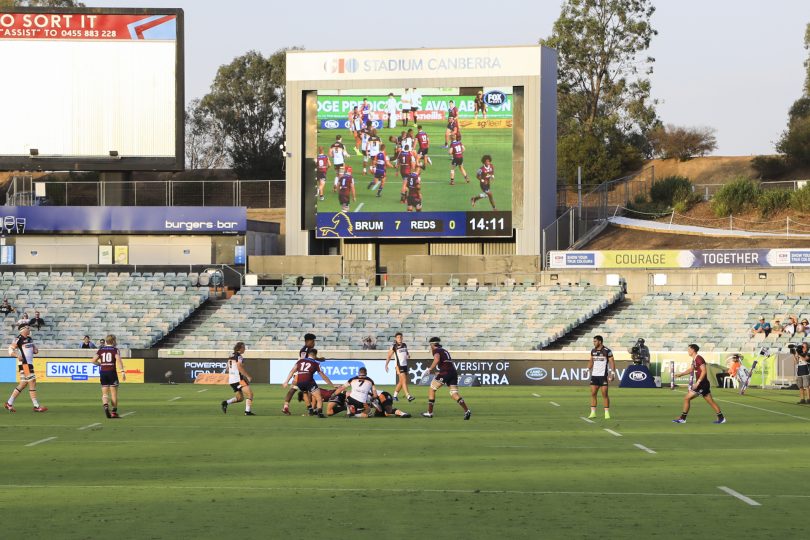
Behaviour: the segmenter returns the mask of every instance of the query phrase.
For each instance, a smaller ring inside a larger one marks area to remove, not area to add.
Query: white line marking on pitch
[[[591,424],[595,423],[594,421],[589,419],[585,417],[580,417],[582,420],[588,423],[592,423]]]
[[[635,442],[634,446],[650,454],[656,454],[657,452],[643,445],[636,443]]]
[[[167,401],[171,401],[169,402],[174,401],[175,401],[183,398],[181,397],[183,396],[179,396],[172,398]]]
[[[612,435],[617,436],[615,437],[620,437],[623,436],[619,433],[610,429],[605,428],[604,430]]]
[[[536,393],[532,393],[532,396],[540,398],[538,397],[542,397],[540,395]]]
[[[489,446],[486,448],[529,448],[529,446]]]
[[[360,203],[354,211],[357,212],[358,212],[363,208],[364,204],[365,203]]]
[[[78,428],[78,430],[85,430],[96,426],[103,425],[100,423],[95,423],[88,425]]]
[[[127,416],[135,414],[138,411],[131,411],[121,415],[119,416],[122,417],[122,418]]]
[[[560,407],[561,406],[557,403],[552,401],[551,403],[550,401],[550,404],[556,407]]]
[[[806,417],[798,416],[790,414],[763,408],[758,407],[746,404],[720,399],[716,399],[716,401],[733,404],[754,409],[762,411],[769,412],[774,414],[786,416],[797,419],[806,421],[810,421],[810,418]]]
[[[718,486],[718,489],[725,492],[730,495],[742,501],[751,506],[760,506],[762,505],[758,502],[736,491],[725,486]]]
[[[24,445],[27,447],[31,447],[44,443],[48,442],[57,438],[56,436],[46,438]]]
[[[197,393],[200,393],[205,392],[209,390],[208,388],[203,388],[205,389],[198,390]]]

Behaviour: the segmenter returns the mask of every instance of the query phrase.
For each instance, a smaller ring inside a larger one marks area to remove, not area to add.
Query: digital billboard
[[[317,95],[317,125],[307,127],[317,131],[317,154],[306,177],[315,183],[315,233],[317,238],[359,238],[512,236],[513,128],[513,92],[511,87],[480,87],[476,88],[382,88],[367,90],[319,91]]]
[[[70,169],[93,170],[177,170],[183,168],[183,11],[174,9],[9,8],[0,10],[0,60],[3,66],[3,83],[0,87],[0,100],[6,104],[0,136],[0,168],[12,170],[53,170]]]

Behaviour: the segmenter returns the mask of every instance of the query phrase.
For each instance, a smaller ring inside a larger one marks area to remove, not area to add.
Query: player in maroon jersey
[[[418,168],[416,170],[410,173],[403,179],[402,194],[406,199],[407,207],[407,212],[421,212],[422,208],[421,181]]]
[[[306,358],[298,360],[289,373],[282,387],[286,389],[291,379],[294,379],[293,386],[294,389],[309,395],[310,400],[309,413],[324,417],[322,409],[323,400],[315,379],[315,374],[320,374],[324,381],[328,384],[334,386],[326,374],[322,371],[318,360],[323,358],[317,357],[317,349],[310,349]],[[287,411],[285,414],[289,414],[288,407],[284,404]]]
[[[432,373],[434,369],[438,371],[430,386],[428,400],[428,411],[422,414],[423,417],[432,418],[433,414],[435,399],[435,392],[445,385],[448,386],[451,397],[465,410],[464,420],[469,420],[471,416],[471,411],[464,400],[460,395],[458,389],[458,374],[454,363],[448,351],[442,347],[440,338],[436,337],[432,337],[429,341],[434,360],[426,372]]]
[[[478,200],[481,199],[488,198],[492,208],[492,210],[496,210],[494,197],[491,191],[491,184],[494,179],[494,167],[492,164],[492,159],[490,155],[484,155],[481,159],[482,165],[478,170],[476,174],[482,191],[479,195],[475,196],[470,199],[472,207],[474,208]]]
[[[469,183],[469,178],[463,166],[463,156],[465,148],[461,142],[456,139],[455,134],[452,139],[448,153],[452,157],[450,172],[450,185],[454,185],[455,173],[455,168],[458,167],[465,178],[466,183]]]
[[[102,402],[105,414],[107,418],[120,418],[117,411],[118,407],[118,397],[117,390],[119,385],[119,381],[117,373],[121,372],[121,380],[126,381],[126,376],[120,351],[116,348],[117,340],[115,335],[110,334],[105,339],[105,345],[98,349],[92,361],[95,364],[99,366],[99,371],[102,393]],[[112,410],[110,410],[110,401],[112,405]]]
[[[428,164],[432,164],[431,158],[428,155],[430,143],[429,137],[424,130],[422,125],[417,125],[416,143],[418,147],[417,158],[417,166],[424,170]]]
[[[448,122],[445,134],[445,143],[443,148],[448,148],[449,141],[455,131],[456,126],[458,122],[458,110],[455,106],[454,101],[450,99],[448,106],[448,110],[447,114],[448,118]]]
[[[352,173],[353,172],[351,167],[347,166],[343,174],[338,179],[337,188],[339,201],[343,212],[348,212],[350,199],[356,202],[357,200],[355,186],[355,182]]]
[[[674,423],[685,423],[690,407],[691,400],[701,395],[715,412],[718,418],[712,423],[720,424],[725,423],[726,420],[720,408],[712,398],[708,373],[708,366],[702,356],[698,355],[699,346],[695,344],[689,344],[687,353],[692,359],[692,364],[688,369],[681,373],[675,374],[675,377],[680,377],[694,372],[695,378],[693,383],[684,399],[682,412],[679,418],[673,420]]]
[[[327,172],[331,164],[329,157],[324,152],[323,146],[318,146],[318,154],[316,158],[316,187],[317,191],[316,195],[322,202],[324,199],[324,189]]]
[[[377,196],[381,196],[382,191],[385,185],[387,168],[394,168],[394,165],[390,161],[386,154],[386,144],[380,144],[379,151],[374,157],[373,155],[372,167],[374,171],[374,180],[368,185],[368,189],[377,189]]]

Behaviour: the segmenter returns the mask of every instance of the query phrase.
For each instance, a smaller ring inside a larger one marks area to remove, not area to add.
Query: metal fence
[[[285,180],[201,180],[197,181],[179,180],[153,181],[93,181],[39,182],[28,176],[16,176],[11,179],[6,195],[6,206],[32,206],[36,205],[51,206],[245,206],[249,208],[284,208],[286,203]]]
[[[623,207],[640,195],[647,196],[655,181],[654,167],[651,166],[631,175],[603,183],[583,195],[580,202],[575,188],[568,187],[558,191],[558,206],[568,206],[555,222],[543,229],[542,237],[543,261],[546,261],[548,251],[565,250],[588,238],[607,223],[607,218],[615,212],[618,207]]]
[[[810,179],[798,179],[796,180],[774,181],[764,181],[760,183],[761,189],[778,189],[790,191],[795,191],[801,189],[810,183]],[[725,184],[721,183],[713,184],[693,184],[695,193],[699,193],[706,200],[710,200]]]

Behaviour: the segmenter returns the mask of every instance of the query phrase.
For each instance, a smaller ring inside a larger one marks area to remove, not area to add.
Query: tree
[[[198,98],[190,102],[186,109],[185,120],[185,146],[186,166],[190,169],[204,169],[221,168],[227,165],[227,139],[220,126],[213,117],[210,110],[202,106]]]
[[[788,125],[776,145],[777,151],[785,155],[786,160],[790,166],[803,166],[810,165],[810,53],[804,62],[804,66],[807,72],[802,96],[794,102],[788,112]],[[806,27],[804,42],[804,48],[810,52],[810,22]]]
[[[541,44],[558,50],[558,168],[560,176],[571,181],[576,178],[576,166],[581,165],[589,172],[583,180],[588,183],[597,183],[610,179],[639,166],[644,156],[649,155],[650,149],[646,142],[646,133],[659,122],[650,95],[651,86],[648,77],[652,72],[653,58],[643,55],[656,32],[649,22],[655,9],[649,0],[565,0],[560,14],[548,39],[541,40]],[[583,141],[588,142],[585,150],[577,145]]]
[[[669,124],[665,126],[658,126],[650,131],[649,140],[655,155],[663,159],[676,158],[681,161],[685,161],[697,156],[702,156],[716,149],[717,145],[714,129],[708,127],[694,128],[680,127]]]
[[[210,92],[202,99],[201,105],[210,112],[212,117],[227,137],[227,152],[234,169],[243,178],[279,178],[282,174],[284,160],[280,147],[283,141],[285,130],[286,96],[285,92],[286,74],[286,49],[282,49],[265,58],[258,51],[251,51],[220,67],[211,86]]]

